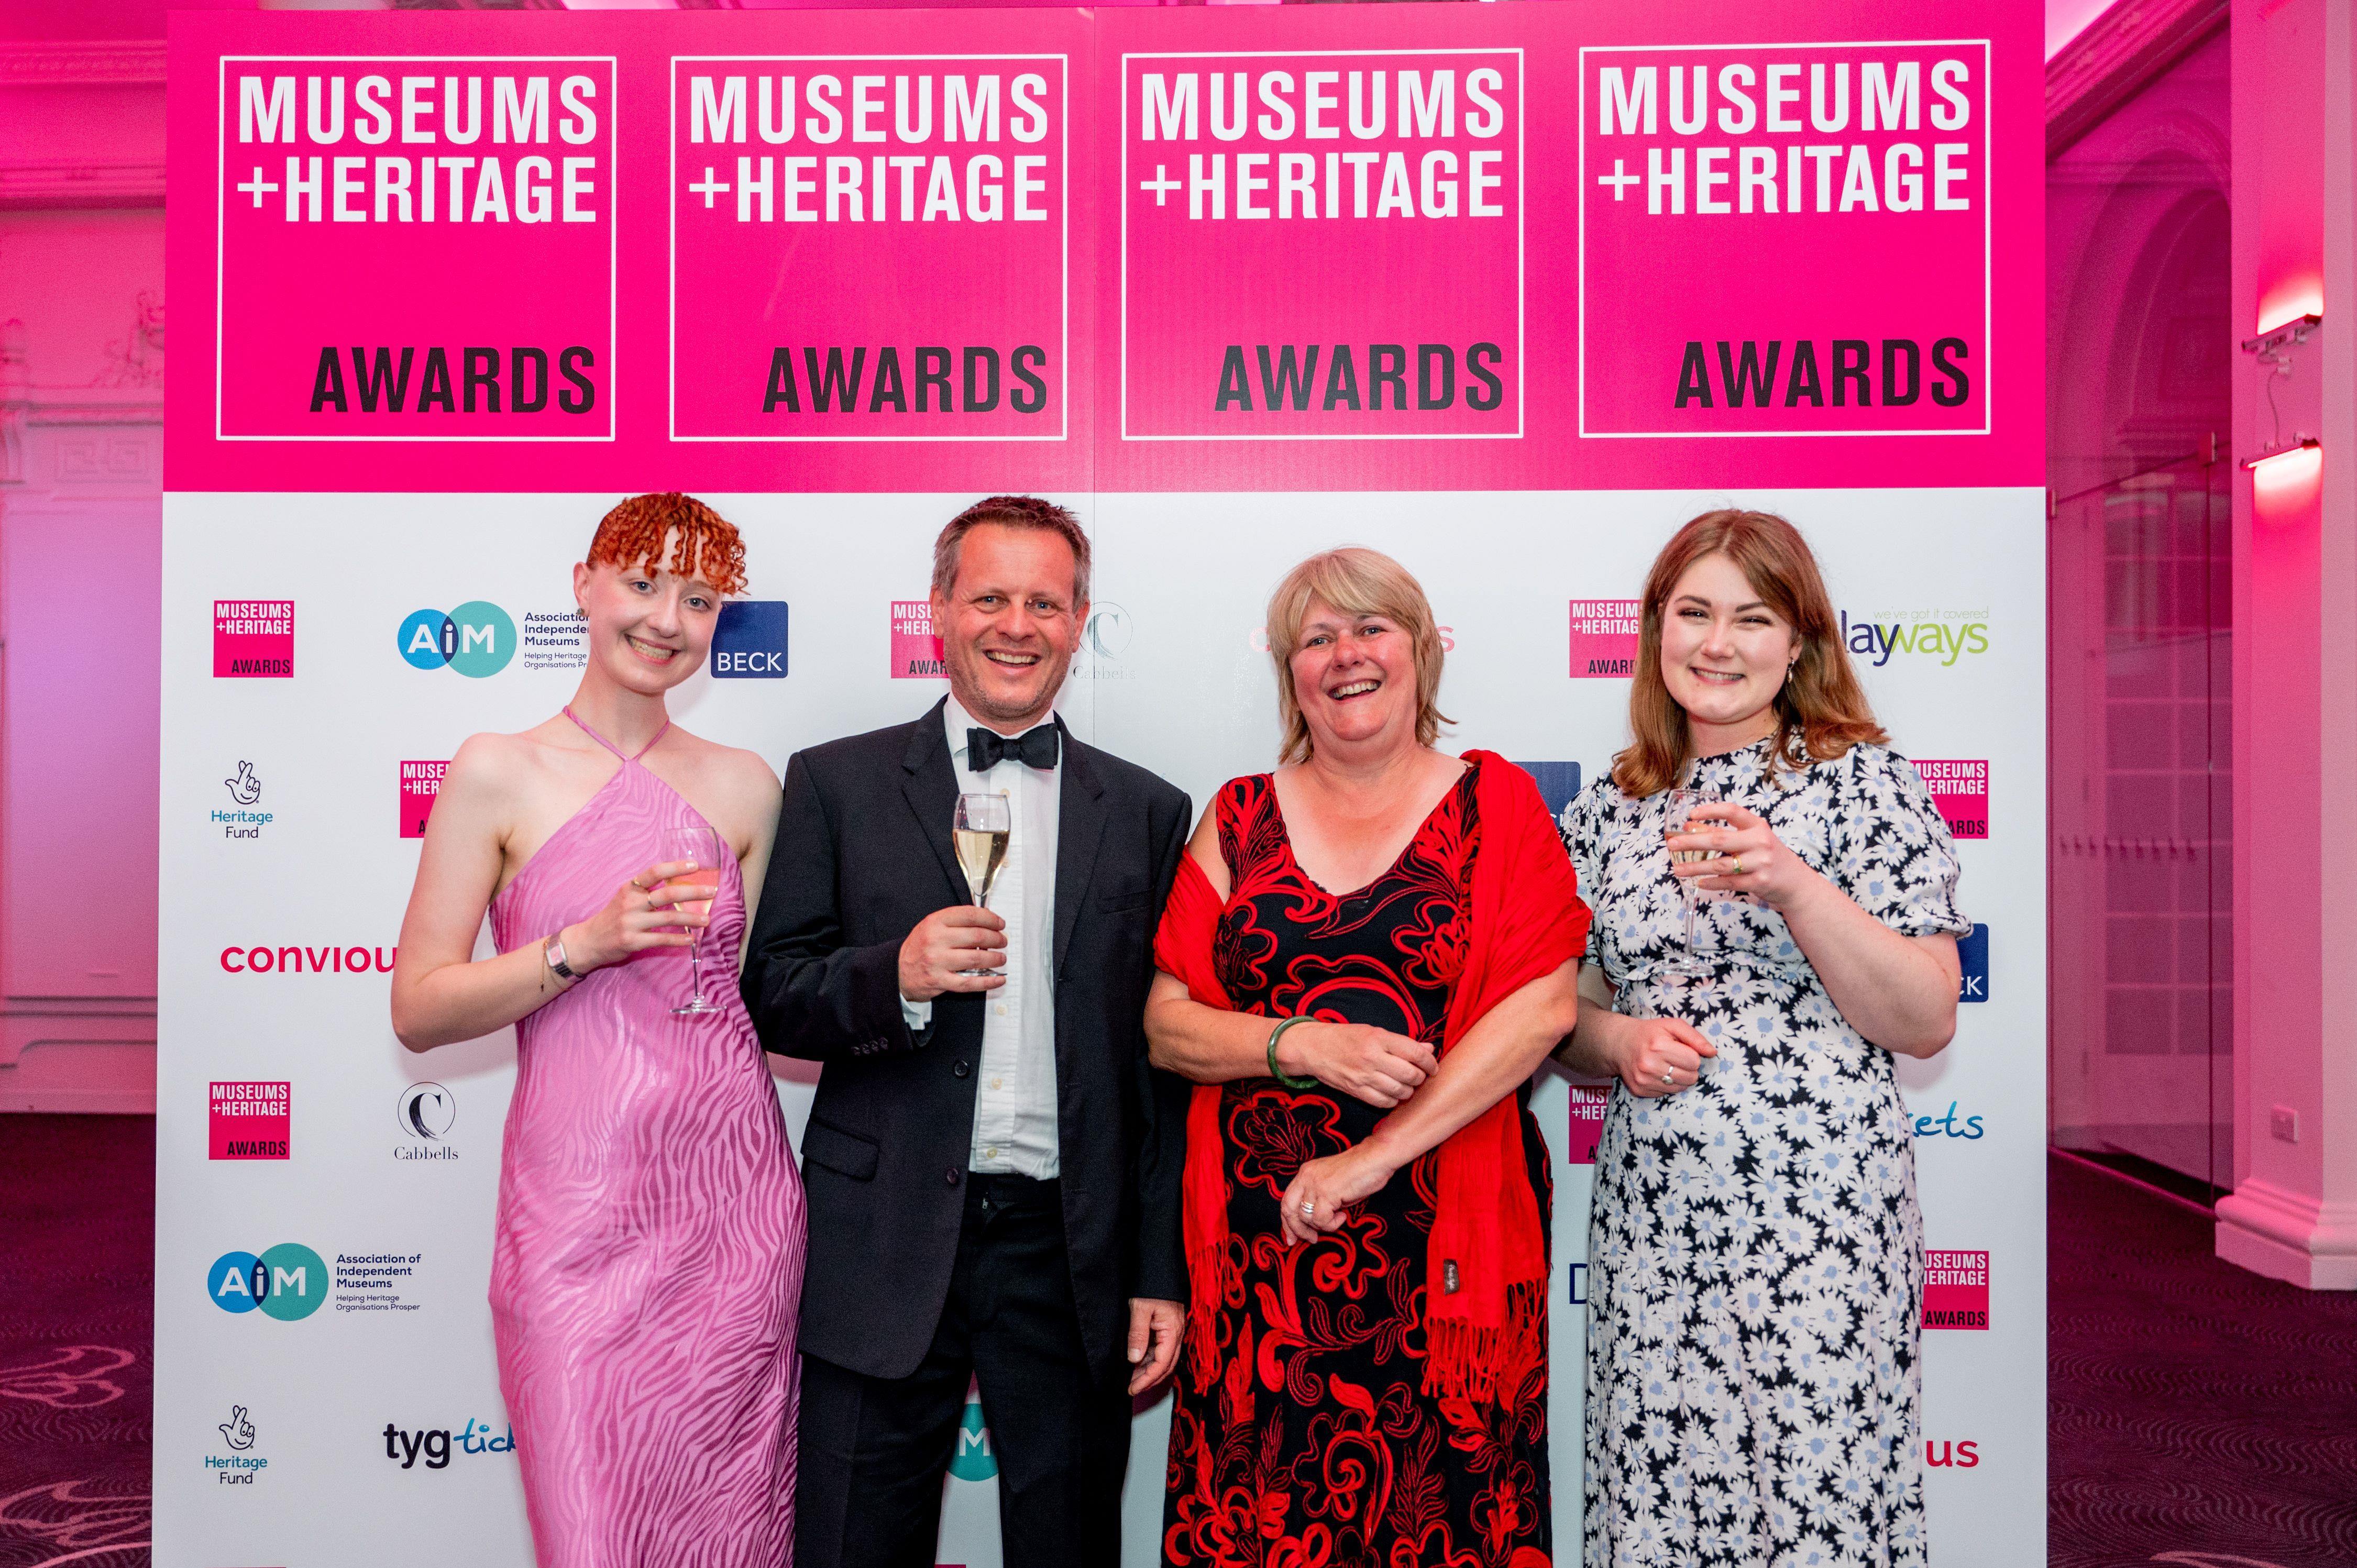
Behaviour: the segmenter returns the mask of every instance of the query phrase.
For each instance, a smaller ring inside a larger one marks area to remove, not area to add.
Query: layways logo
[[[1989,652],[1992,643],[1989,612],[1983,608],[1887,612],[1867,617],[1839,611],[1838,637],[1856,660],[1876,669],[1888,666],[1895,657],[1932,658],[1943,666],[1953,666],[1964,657]],[[1576,598],[1569,601],[1568,674],[1574,679],[1628,678],[1635,672],[1641,602],[1631,598]]]

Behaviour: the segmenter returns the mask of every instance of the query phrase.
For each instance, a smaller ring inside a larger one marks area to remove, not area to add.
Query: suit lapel
[[[954,902],[968,901],[972,895],[955,857],[952,822],[958,791],[954,768],[947,748],[942,715],[946,701],[937,703],[915,726],[903,759],[902,791],[927,842],[931,844],[945,875]]]
[[[1076,743],[1067,729],[1062,736],[1062,785],[1060,793],[1053,958],[1056,970],[1060,973],[1090,885],[1106,819],[1103,781],[1092,763],[1089,750]]]

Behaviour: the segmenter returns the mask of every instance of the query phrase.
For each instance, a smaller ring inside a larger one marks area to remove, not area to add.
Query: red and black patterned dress
[[[1242,1287],[1217,1312],[1220,1381],[1200,1393],[1183,1372],[1176,1380],[1164,1536],[1165,1562],[1232,1568],[1545,1568],[1552,1549],[1544,1364],[1493,1404],[1424,1393],[1426,1253],[1435,1209],[1434,1155],[1419,1157],[1319,1242],[1287,1248],[1277,1206],[1299,1165],[1363,1140],[1385,1113],[1339,1090],[1286,1089],[1265,1077],[1224,1084],[1220,1112],[1231,1247],[1242,1251]],[[1304,1015],[1375,1026],[1439,1046],[1450,993],[1463,966],[1472,868],[1480,834],[1472,767],[1388,870],[1363,888],[1338,898],[1313,884],[1296,862],[1269,776],[1232,780],[1217,800],[1219,838],[1232,887],[1213,940],[1218,977],[1236,1010],[1272,1017]],[[1544,1231],[1551,1197],[1545,1144],[1523,1107],[1523,1147]]]

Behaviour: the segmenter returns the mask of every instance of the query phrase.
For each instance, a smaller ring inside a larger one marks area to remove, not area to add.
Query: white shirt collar
[[[943,710],[946,739],[952,757],[961,768],[964,765],[968,728],[994,728],[971,715],[952,693],[946,697]],[[1056,711],[1052,706],[1048,715],[1039,723],[1049,725],[1059,723]]]

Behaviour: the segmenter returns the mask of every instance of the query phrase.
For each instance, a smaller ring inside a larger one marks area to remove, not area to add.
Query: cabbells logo
[[[212,1264],[207,1275],[208,1293],[216,1306],[228,1313],[245,1314],[258,1309],[271,1317],[288,1322],[311,1316],[325,1301],[330,1282],[326,1262],[316,1251],[296,1242],[276,1244],[260,1255],[239,1251],[226,1252]]]
[[[1071,670],[1073,677],[1103,681],[1133,679],[1134,672],[1123,667],[1122,657],[1133,639],[1135,625],[1131,614],[1120,605],[1107,601],[1093,602],[1081,635]]]
[[[210,823],[221,828],[224,839],[231,841],[258,841],[264,828],[274,820],[274,813],[250,810],[263,799],[263,785],[250,760],[239,760],[235,774],[221,780],[228,797],[237,809],[214,808],[210,813]]]
[[[292,600],[213,601],[213,675],[217,678],[292,678],[295,647],[295,606]]]
[[[403,1471],[419,1467],[434,1472],[448,1467],[454,1455],[479,1455],[488,1454],[512,1454],[514,1442],[511,1425],[480,1423],[471,1416],[456,1433],[449,1428],[409,1430],[389,1422],[382,1430],[386,1459],[397,1462]]]
[[[1873,618],[1856,618],[1840,611],[1840,636],[1851,653],[1877,668],[1888,665],[1895,655],[1932,658],[1943,666],[1953,666],[1963,656],[1987,653],[1991,641],[1986,610],[1891,611]]]
[[[708,665],[715,679],[782,679],[788,674],[788,636],[789,605],[783,601],[731,601],[720,606]]]
[[[423,1081],[408,1085],[397,1098],[396,1122],[413,1142],[394,1146],[393,1156],[397,1161],[457,1160],[459,1152],[447,1142],[457,1117],[456,1095],[439,1083]]]
[[[430,671],[447,668],[469,678],[485,678],[505,670],[517,650],[517,633],[513,621],[501,607],[483,601],[469,601],[447,613],[434,609],[415,610],[400,624],[396,643],[402,657],[414,668]]]

